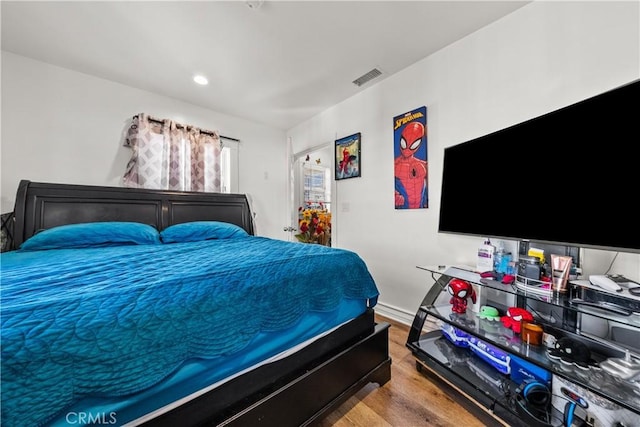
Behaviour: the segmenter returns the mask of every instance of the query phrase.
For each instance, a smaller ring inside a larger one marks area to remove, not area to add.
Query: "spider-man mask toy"
[[[510,307],[507,311],[507,315],[501,317],[501,321],[504,326],[513,330],[514,332],[519,333],[521,332],[521,321],[533,321],[533,316],[530,312],[525,309],[517,307]]]

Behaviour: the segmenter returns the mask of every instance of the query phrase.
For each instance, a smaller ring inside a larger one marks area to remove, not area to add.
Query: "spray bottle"
[[[477,271],[481,273],[484,272],[493,271],[494,267],[495,247],[491,243],[489,238],[487,237],[483,244],[479,247],[478,251],[477,266]]]

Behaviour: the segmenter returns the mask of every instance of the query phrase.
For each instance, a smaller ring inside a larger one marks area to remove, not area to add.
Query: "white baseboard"
[[[411,326],[413,322],[416,313],[407,311],[378,301],[374,309],[377,314],[406,325]]]

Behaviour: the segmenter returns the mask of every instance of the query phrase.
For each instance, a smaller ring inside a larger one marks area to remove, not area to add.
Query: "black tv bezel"
[[[574,206],[575,210],[595,211],[596,215],[574,228],[572,233],[555,233],[522,226],[515,227],[506,223],[503,227],[489,222],[483,225],[482,220],[487,218],[487,209],[494,209],[497,213],[511,208],[514,216],[537,209],[541,211],[547,208],[535,204],[533,193],[534,181],[522,179],[526,173],[517,169],[521,167],[527,168],[528,156],[526,150],[513,150],[513,160],[499,171],[488,157],[491,149],[509,148],[508,141],[517,140],[513,135],[522,135],[522,144],[529,144],[538,137],[544,141],[545,133],[551,126],[576,125],[576,117],[585,118],[585,126],[595,126],[601,118],[627,121],[627,125],[614,129],[606,128],[607,123],[593,131],[593,138],[601,138],[609,131],[622,144],[627,140],[640,142],[640,78],[623,85],[551,112],[514,125],[444,149],[438,231],[442,233],[589,248],[635,253],[640,253],[640,212],[634,224],[630,212],[620,216],[628,222],[626,231],[622,225],[614,224],[618,237],[612,237],[602,230],[604,216],[614,217],[601,205],[591,205],[593,209],[586,209],[582,206]],[[621,177],[597,176],[603,173],[596,168],[591,170],[593,177],[586,175],[589,171],[579,164],[564,174],[569,177],[573,174],[586,180],[586,185],[598,185],[598,180],[624,179],[632,184],[607,188],[608,180],[601,185],[618,199],[610,202],[612,210],[622,205],[631,210],[636,203],[624,196],[626,190],[640,194],[640,162],[636,159],[635,170],[626,167]],[[465,196],[464,191],[453,195],[448,193],[451,185],[462,186],[458,183],[452,183],[453,168],[459,168],[465,182],[481,186],[490,178],[492,184],[487,186],[486,197],[480,199],[479,192],[468,191],[465,203],[460,203],[460,213],[454,210],[453,204]],[[579,129],[575,138],[571,130],[562,130],[551,146],[560,154],[564,148],[569,153],[578,146],[574,139],[590,138],[591,133]],[[521,179],[522,191],[514,191],[514,181],[506,188],[513,193],[510,200],[500,197],[500,179]],[[461,161],[459,165],[452,165],[450,157],[461,156],[464,151],[474,160],[472,165],[469,160]],[[595,152],[577,150],[581,160],[594,160]],[[610,164],[616,155],[604,151],[597,156]],[[581,222],[568,211],[562,211],[564,220]],[[624,155],[620,162],[627,166],[633,166],[633,159]],[[479,165],[487,161],[488,168],[483,176],[479,176]],[[464,224],[464,211],[478,221]],[[592,141],[583,141],[584,147],[595,148]],[[504,171],[510,167],[516,177],[509,177]],[[585,233],[579,233],[579,227],[593,228]],[[627,132],[629,126],[634,126],[630,137]],[[638,142],[627,151],[637,150]],[[562,136],[571,142],[563,145]],[[634,103],[621,104],[633,98]],[[487,153],[482,151],[482,147],[489,147]],[[578,115],[587,110],[585,117]],[[581,176],[581,167],[586,171]],[[616,108],[601,111],[612,106]],[[502,216],[506,221],[509,215]],[[466,165],[470,171],[464,171]],[[469,205],[476,207],[469,210]]]

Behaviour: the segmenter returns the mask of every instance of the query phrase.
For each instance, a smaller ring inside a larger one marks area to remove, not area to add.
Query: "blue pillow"
[[[244,229],[237,225],[225,222],[215,221],[196,221],[172,225],[160,232],[160,236],[163,243],[169,243],[190,242],[214,239],[225,239],[243,237],[250,235]]]
[[[128,245],[157,244],[161,243],[157,229],[150,225],[134,222],[93,222],[91,223],[83,223],[63,225],[44,230],[27,239],[20,247],[21,250],[29,251],[49,249],[58,249],[81,248]]]

